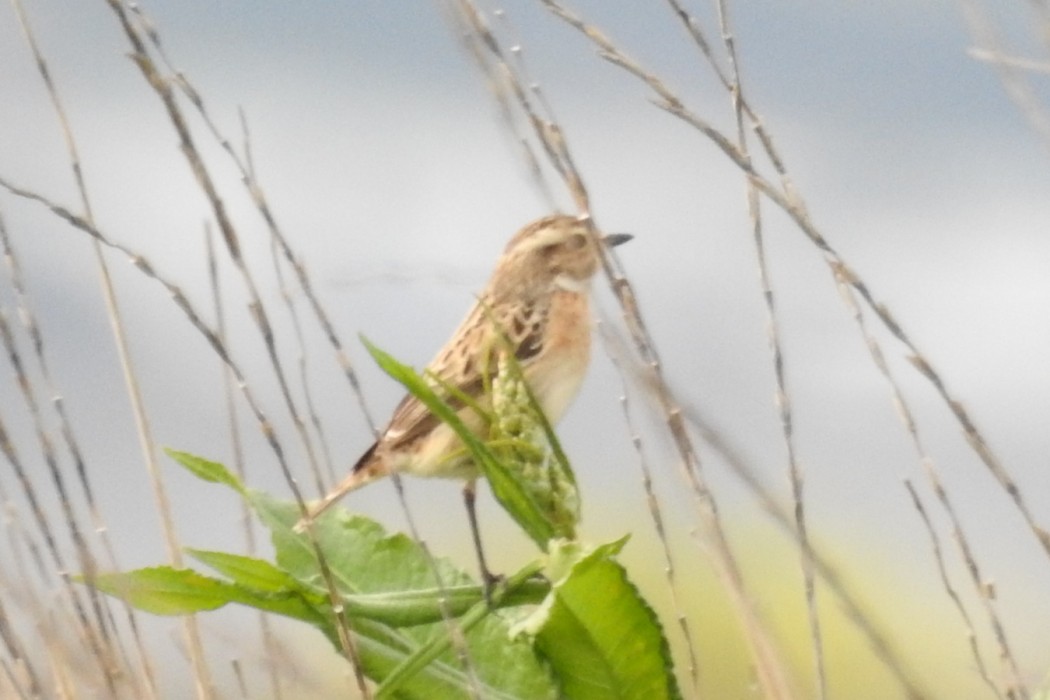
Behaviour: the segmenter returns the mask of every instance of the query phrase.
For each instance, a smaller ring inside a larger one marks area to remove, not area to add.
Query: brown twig
[[[641,434],[636,426],[629,399],[629,394],[624,366],[619,357],[626,356],[626,349],[616,336],[607,330],[607,323],[599,321],[599,330],[608,355],[620,377],[622,391],[620,397],[620,403],[637,457],[642,479],[642,486],[646,496],[646,503],[661,550],[664,562],[664,572],[670,600],[687,652],[687,669],[695,697],[700,697],[700,682],[701,666],[687,616],[679,598],[674,555],[667,536],[664,516],[654,489],[652,472],[645,451]]]
[[[766,313],[768,344],[770,349],[776,388],[774,402],[777,408],[786,452],[789,481],[792,493],[794,522],[801,554],[801,565],[808,623],[814,658],[814,673],[817,685],[816,697],[821,700],[827,697],[827,683],[821,627],[816,597],[814,574],[814,555],[806,521],[802,471],[798,461],[794,432],[793,410],[785,370],[784,355],[776,309],[776,300],[767,260],[761,205],[758,192],[750,178],[746,178],[747,201],[758,268],[759,283]],[[727,88],[734,112],[737,134],[737,148],[749,162],[751,157],[746,137],[743,92],[737,60],[735,40],[729,24],[728,9],[724,0],[717,3],[722,38],[729,67]],[[713,64],[713,57],[708,51],[707,56]]]
[[[163,484],[155,467],[156,461],[146,419],[127,347],[126,337],[109,271],[99,245],[94,241],[93,250],[105,301],[137,423],[140,429],[140,441],[154,490],[170,555],[173,549],[172,542],[176,539]],[[45,381],[55,399],[54,406],[60,421],[64,441],[73,459],[80,484],[93,520],[109,558],[110,565],[116,567],[115,553],[94,498],[86,466],[65,411],[62,399],[54,388],[43,350],[43,341],[26,301],[27,296],[21,285],[19,272],[12,258],[12,273],[23,311],[23,318],[31,337]],[[20,0],[12,0],[24,36],[59,122],[71,169],[80,199],[88,220],[92,220],[91,205],[72,128],[58,92]],[[134,611],[125,604],[125,611],[140,660],[141,692],[150,698],[156,697],[156,685],[150,660],[142,641]],[[90,577],[95,569],[94,561],[81,537],[74,537],[83,570]],[[186,635],[195,658],[200,659],[200,645],[195,621],[189,618],[185,624]],[[99,593],[92,588],[89,594],[97,615],[101,616],[104,607],[108,614],[108,606],[101,602]],[[68,508],[68,500],[60,490],[63,504]],[[100,623],[102,634],[107,635],[105,623]],[[178,562],[177,550],[172,563]]]
[[[1040,100],[1039,94],[1029,79],[1031,71],[1050,72],[1050,64],[1014,58],[1006,55],[1001,37],[989,15],[977,0],[959,0],[969,31],[979,48],[971,50],[971,55],[990,64],[995,70],[1006,94],[1037,136],[1044,147],[1050,152],[1050,108]],[[1032,28],[1041,29],[1045,45],[1050,48],[1050,11],[1044,2],[1032,2],[1028,5],[1037,15],[1031,23]]]
[[[844,277],[837,277],[839,289],[846,304],[863,336],[873,363],[890,388],[892,401],[902,425],[909,438],[919,463],[937,498],[952,523],[960,555],[972,575],[972,582],[979,598],[985,601],[985,609],[1000,646],[1001,655],[1010,673],[1010,685],[1020,686],[1016,662],[1005,639],[1005,632],[997,613],[986,598],[971,547],[938,472],[919,434],[917,423],[901,388],[887,363],[879,342],[869,328],[866,318]],[[938,539],[917,493],[909,482],[905,482],[914,503],[933,541],[935,558],[942,580],[950,597],[956,605],[964,621],[979,674],[986,683],[996,688],[988,674],[979,651],[968,614],[948,580]]]
[[[1003,700],[1004,696],[989,673],[978,644],[976,632],[971,619],[961,598],[953,585],[949,577],[939,536],[916,489],[910,480],[904,480],[905,486],[929,536],[939,577],[946,592],[959,614],[965,628],[967,641],[979,675],[986,685],[999,700]]]
[[[933,386],[962,428],[968,443],[1011,500],[1046,553],[1050,557],[1050,533],[1038,524],[1009,473],[990,448],[967,411],[948,389],[942,376],[925,357],[911,337],[892,316],[888,308],[878,300],[867,285],[828,241],[813,222],[801,197],[784,175],[783,163],[772,150],[769,154],[782,178],[779,188],[757,171],[749,159],[730,140],[706,120],[687,108],[661,80],[624,54],[596,28],[586,23],[553,0],[540,0],[559,17],[582,33],[597,46],[602,58],[622,68],[648,85],[656,95],[655,105],[697,129],[747,175],[751,183],[768,199],[787,214],[799,229],[822,253],[833,276],[841,269],[848,270],[847,281],[884,326],[907,350],[916,366]],[[762,138],[763,146],[772,148],[772,139]]]
[[[233,385],[234,375],[227,366],[222,365],[223,388],[234,471],[241,480],[245,480],[244,452]],[[226,319],[212,229],[208,225],[205,234],[208,274],[216,323],[216,335],[222,344],[227,346]],[[266,668],[272,694],[276,700],[281,700],[283,695],[277,663],[281,656],[267,615],[260,610],[258,617],[263,646],[268,658]],[[255,531],[252,525],[252,514],[248,501],[241,499],[241,517],[248,555],[254,555],[256,551]]]
[[[319,437],[330,481],[334,478],[322,427],[311,400],[305,362],[305,342],[297,311],[285,284],[279,258],[273,251],[278,250],[294,271],[300,289],[309,302],[317,320],[329,342],[357,400],[363,416],[372,433],[378,436],[378,428],[367,405],[355,371],[334,328],[314,291],[305,267],[294,253],[285,235],[279,226],[256,176],[252,161],[247,119],[240,113],[242,129],[245,135],[244,156],[239,155],[212,120],[200,94],[185,75],[172,67],[172,63],[163,50],[159,35],[151,21],[137,7],[135,11],[146,34],[164,62],[176,75],[175,83],[201,116],[208,130],[234,163],[254,203],[267,225],[270,235],[272,257],[285,304],[293,323],[300,354],[300,378],[312,424]],[[476,697],[480,692],[480,687],[463,634],[447,610],[446,601],[442,598],[441,611],[453,643],[453,647],[468,675],[471,691]],[[440,589],[445,588],[437,563],[422,537],[409,508],[401,479],[394,473],[392,481],[411,536],[422,548]],[[364,681],[358,664],[354,664],[360,690]],[[314,541],[320,564],[325,564],[318,544]],[[347,645],[353,641],[346,635]],[[296,419],[302,428],[302,420]]]
[[[323,489],[312,446],[303,421],[296,407],[277,352],[275,334],[252,274],[243,257],[238,236],[212,178],[195,146],[195,142],[169,83],[159,72],[150,56],[141,32],[129,16],[121,0],[107,0],[132,48],[131,57],[164,106],[169,119],[179,138],[181,150],[197,182],[208,200],[229,256],[241,276],[249,295],[249,310],[263,341],[269,359],[278,381],[282,398],[303,444],[319,491]],[[277,456],[283,474],[303,514],[308,512],[297,482],[291,472],[276,433],[258,405],[252,405],[253,411],[270,446]],[[365,698],[370,696],[350,629],[348,615],[336,615],[336,627],[341,646],[354,668],[358,689]],[[224,347],[212,331],[204,325],[192,310],[187,299],[174,287],[173,300],[194,320],[197,328],[203,332],[213,348],[232,370],[235,366]],[[315,553],[334,609],[341,609],[338,590],[324,556],[315,543]],[[132,258],[141,271],[154,276],[144,258]],[[246,388],[242,375],[237,380]]]
[[[377,426],[365,399],[359,380],[339,335],[315,292],[307,269],[291,247],[271,208],[253,167],[246,118],[241,111],[240,122],[245,136],[244,157],[240,155],[219,129],[210,115],[203,98],[183,72],[176,70],[163,48],[160,37],[151,21],[145,16],[140,7],[136,7],[135,12],[143,25],[144,31],[164,63],[174,75],[173,84],[190,102],[201,118],[207,130],[227,154],[236,168],[256,207],[267,226],[271,239],[293,271],[301,292],[307,300],[326,338],[335,351],[336,358],[348,382],[368,427],[372,433],[376,433]],[[290,317],[298,318],[293,305],[288,304]],[[302,342],[299,351],[304,352]]]
[[[701,473],[699,457],[683,422],[681,411],[664,379],[658,355],[641,314],[633,288],[615,259],[603,248],[601,258],[603,270],[623,311],[623,317],[640,358],[650,375],[655,396],[665,417],[667,428],[681,459],[682,472],[696,500],[702,519],[711,557],[738,605],[752,648],[760,683],[769,698],[791,697],[783,666],[744,582],[721,521],[716,502]],[[457,4],[465,23],[472,28],[480,44],[488,50],[494,68],[507,76],[520,109],[527,117],[551,164],[562,178],[576,208],[579,219],[594,227],[587,190],[559,124],[531,99],[507,61],[505,51],[471,0],[461,0]],[[542,0],[544,5],[571,23],[573,16],[556,3]]]

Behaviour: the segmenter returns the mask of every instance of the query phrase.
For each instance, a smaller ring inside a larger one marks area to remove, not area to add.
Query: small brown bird
[[[435,389],[450,385],[485,408],[492,403],[484,394],[489,379],[497,374],[500,354],[512,349],[526,383],[551,423],[558,421],[579,390],[589,362],[591,339],[590,282],[600,266],[598,241],[613,247],[631,239],[629,234],[613,234],[594,239],[586,224],[571,216],[551,215],[528,224],[509,241],[488,283],[463,323],[423,373]],[[473,509],[474,483],[479,474],[455,433],[411,394],[402,400],[379,439],[359,459],[348,476],[310,510],[299,529],[348,493],[392,472],[466,479],[464,493],[476,539],[477,533]],[[458,414],[472,431],[480,434],[485,423],[473,408],[461,407]]]

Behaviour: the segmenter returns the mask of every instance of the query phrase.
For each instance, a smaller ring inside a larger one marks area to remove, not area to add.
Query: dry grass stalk
[[[991,17],[978,0],[958,0],[971,35],[978,46],[969,52],[974,58],[989,63],[994,67],[1006,93],[1044,146],[1050,153],[1050,109],[1041,99],[1031,80],[1031,73],[1050,73],[1050,62],[1019,58],[1009,55],[1004,46],[1004,40]],[[1027,4],[1034,16],[1029,26],[1040,35],[1045,46],[1050,52],[1050,8],[1043,2],[1032,2]]]
[[[833,276],[840,270],[848,271],[844,278],[885,327],[904,347],[913,359],[913,363],[933,386],[963,430],[969,444],[1015,506],[1046,554],[1050,557],[1050,533],[1037,523],[1012,477],[991,449],[964,406],[949,392],[942,376],[926,359],[911,337],[893,317],[887,306],[879,302],[869,287],[826,239],[809,216],[804,201],[787,177],[783,162],[772,147],[772,141],[759,120],[752,125],[780,179],[780,188],[756,170],[749,158],[728,138],[706,120],[688,108],[661,80],[624,54],[596,28],[589,25],[552,0],[540,0],[552,11],[598,46],[601,57],[641,80],[656,93],[655,105],[694,127],[715,144],[749,179],[752,185],[789,216],[803,234],[814,244],[825,259]]]
[[[305,503],[302,498],[276,431],[263,410],[243,372],[214,331],[206,324],[191,302],[178,286],[161,276],[148,260],[125,246],[114,242],[82,217],[36,193],[16,186],[0,176],[0,186],[12,194],[40,203],[56,216],[66,221],[75,228],[89,235],[104,246],[118,251],[126,255],[139,271],[162,286],[179,309],[183,312],[193,328],[202,334],[212,349],[232,373],[244,399],[271,449],[274,453],[282,470],[286,476],[305,514]],[[337,605],[338,595],[322,552],[318,551],[314,552],[318,558],[333,600],[333,605]],[[349,628],[346,628],[345,644],[352,644]],[[346,616],[341,615],[344,625],[348,624]]]
[[[682,639],[686,646],[687,672],[695,695],[700,696],[700,685],[701,665],[687,615],[679,597],[674,552],[668,540],[664,517],[654,486],[653,477],[641,434],[636,425],[631,407],[624,365],[619,358],[627,355],[619,340],[607,328],[608,324],[601,322],[599,326],[608,356],[619,374],[622,388],[620,400],[625,422],[629,431],[632,444],[636,452],[646,498],[646,502],[661,549],[669,598]]]
[[[318,491],[324,490],[313,447],[291,393],[277,350],[273,328],[253,276],[242,255],[238,235],[203,159],[196,148],[193,137],[169,83],[158,70],[147,48],[142,29],[131,18],[120,0],[107,0],[133,50],[132,58],[148,84],[161,100],[171,123],[179,137],[181,150],[207,199],[231,260],[241,276],[250,298],[249,308],[265,347],[286,408],[295,426],[308,460]],[[277,455],[285,479],[305,515],[306,507],[301,491],[284,457],[284,452],[271,425],[257,408],[256,416],[271,447]],[[363,696],[369,696],[352,637],[348,616],[337,615],[340,644],[347,657],[354,665],[358,689]],[[316,553],[334,609],[339,610],[337,589],[323,554],[315,544]],[[205,335],[230,367],[228,352],[209,329]],[[180,292],[181,306],[186,309],[189,303]],[[136,261],[142,267],[141,258]]]
[[[681,457],[682,473],[694,495],[704,528],[707,550],[735,602],[752,648],[760,684],[767,698],[784,698],[792,696],[785,671],[754,602],[748,593],[719,516],[717,505],[701,474],[699,457],[683,421],[680,409],[663,377],[657,352],[643,320],[633,289],[614,256],[603,252],[602,264],[612,290],[623,310],[624,319],[640,358],[650,375],[652,389],[665,417],[669,433]],[[476,5],[468,0],[462,0],[456,4],[463,22],[488,53],[479,52],[493,67],[485,73],[503,76],[521,111],[533,127],[535,139],[540,143],[552,166],[561,177],[574,202],[581,221],[591,221],[589,197],[583,180],[576,166],[561,127],[525,90],[524,82],[508,62],[500,40],[493,34]],[[586,31],[590,29],[558,4],[543,0],[543,4],[567,21]]]
[[[775,399],[787,458],[789,479],[793,502],[794,523],[800,548],[805,601],[814,660],[814,673],[816,681],[816,697],[822,700],[827,696],[827,683],[822,636],[816,597],[813,548],[808,534],[803,493],[803,475],[798,461],[793,426],[793,410],[785,372],[784,356],[775,304],[775,294],[769,272],[764,236],[761,203],[757,189],[746,177],[748,210],[751,221],[761,290],[766,312],[767,331],[776,388]],[[751,123],[745,124],[743,92],[738,65],[734,36],[729,23],[728,10],[724,0],[719,0],[718,7],[721,35],[729,68],[728,81],[722,78],[730,97],[735,118],[737,148],[750,161],[750,154],[747,139],[748,127]],[[680,8],[676,8],[688,27],[699,29]],[[709,62],[714,63],[712,53],[705,51]],[[702,52],[707,44],[700,44]],[[699,34],[695,31],[691,34],[695,37]]]
[[[877,301],[870,289],[823,236],[809,217],[804,203],[789,181],[782,181],[783,189],[779,189],[756,170],[748,158],[733,143],[706,120],[688,109],[661,80],[624,54],[599,31],[551,0],[540,0],[559,16],[597,45],[601,57],[627,71],[647,84],[657,95],[656,105],[688,123],[708,138],[747,175],[754,186],[765,196],[785,212],[826,258],[833,273],[838,269],[849,269],[848,282],[891,334],[907,348],[923,375],[932,383],[963,429],[971,446],[1012,500],[1045,550],[1050,554],[1050,534],[1037,524],[1011,477],[988,446],[964,407],[948,391],[940,374],[926,361],[911,338],[895,320],[886,306]],[[775,164],[782,162],[773,151],[768,154]],[[763,144],[772,142],[762,137]]]
[[[1043,547],[1050,554],[1050,535],[1034,521],[1017,487],[967,413],[898,324],[812,223],[766,130],[744,96],[736,66],[736,51],[724,4],[720,1],[722,46],[728,67],[723,69],[697,21],[675,0],[667,1],[728,92],[736,119],[736,134],[730,138],[685,106],[664,81],[634,62],[597,29],[552,0],[540,1],[595,44],[604,59],[642,80],[654,91],[657,106],[692,125],[717,145],[745,176],[762,293],[765,300],[780,422],[787,453],[794,512],[788,515],[743,464],[735,466],[766,510],[799,543],[819,695],[827,693],[813,573],[837,596],[912,698],[922,695],[892,647],[880,636],[829,565],[810,545],[806,528],[802,475],[795,454],[791,404],[764,241],[760,194],[788,213],[828,263],[875,363],[890,384],[894,400],[938,501],[951,520],[959,552],[986,612],[1006,674],[1002,689],[993,682],[977,646],[973,625],[948,577],[936,532],[912,483],[905,483],[934,545],[934,555],[945,589],[962,616],[979,674],[998,697],[1028,696],[1002,626],[963,531],[934,466],[922,445],[914,421],[854,295],[909,352],[914,365],[936,390],[964,431],[971,447],[1007,493]],[[181,73],[165,77],[147,53],[147,42],[170,70],[156,31],[141,12],[109,0],[135,50],[136,64],[166,107],[188,161],[211,204],[228,252],[250,292],[254,317],[318,488],[333,476],[322,424],[310,397],[303,328],[293,298],[303,292],[334,351],[369,426],[374,428],[354,373],[336,333],[311,288],[309,278],[273,218],[254,171],[245,119],[243,159],[214,126],[198,93]],[[664,381],[658,355],[641,316],[632,289],[615,257],[602,261],[647,374],[644,382],[659,402],[709,535],[704,541],[741,613],[755,649],[767,697],[790,697],[790,689],[773,646],[745,588],[722,528],[715,499],[705,482],[693,440],[698,433],[733,465],[732,451],[682,408]],[[490,81],[504,117],[518,137],[537,186],[553,201],[538,154],[540,150],[566,186],[582,219],[590,220],[589,196],[568,148],[566,137],[537,86],[528,82],[519,42],[510,46],[489,29],[473,1],[461,0],[455,8],[469,28],[467,43]],[[239,248],[241,244],[176,102],[174,89],[187,98],[237,166],[270,231],[273,263],[298,346],[297,373],[305,411],[301,414],[280,361],[276,337]],[[298,500],[303,501],[274,429],[234,364],[225,338],[214,255],[209,258],[219,330],[211,332],[177,286],[160,278],[145,259],[109,242],[95,227],[70,129],[44,63],[27,28],[30,45],[62,123],[84,215],[75,215],[44,197],[0,180],[8,192],[33,199],[92,237],[114,323],[121,325],[101,250],[106,244],[128,255],[143,273],[161,283],[229,369],[225,379],[240,382],[246,399]],[[25,324],[44,389],[34,388],[15,334],[0,316],[0,335],[19,375],[25,401],[38,424],[37,433],[79,567],[90,574],[97,565],[42,420],[38,394],[57,395],[47,371],[42,341],[30,315]],[[120,644],[116,622],[106,604],[63,588],[67,600],[48,629],[70,623],[103,669],[136,667],[136,681],[147,696],[155,693],[149,656],[138,637],[133,614],[128,610],[128,624],[135,634],[139,658],[132,664]],[[49,681],[61,694],[76,697],[68,656],[57,644],[47,650],[48,669],[34,669],[25,655],[24,646],[0,606],[0,640],[14,664],[3,663],[0,691],[34,698]],[[67,570],[55,527],[43,514],[34,516],[35,532],[11,527],[9,536],[23,538],[13,550],[19,557],[24,548],[32,565],[19,564],[26,577],[51,581],[51,569]],[[651,515],[664,552],[669,590],[689,652],[694,691],[698,686],[698,667],[688,623],[676,598],[675,567],[650,472],[625,394],[621,403],[638,454]],[[114,562],[101,515],[97,512],[86,468],[59,399],[54,405],[90,516]],[[748,130],[755,135],[776,177],[763,177],[748,145]],[[140,438],[151,464],[152,442],[145,410],[139,401]],[[996,49],[989,56],[1005,70],[1030,70]],[[207,697],[211,683],[207,667],[197,670],[198,696]],[[14,465],[16,456],[0,425],[0,446]],[[290,265],[299,289],[291,290],[284,280],[284,264]],[[33,510],[40,510],[32,482],[23,488]],[[397,488],[414,537],[419,539],[398,480]],[[350,628],[345,626],[344,652],[354,657]],[[155,496],[164,503],[164,485],[155,473]],[[226,394],[233,427],[237,422],[230,388]],[[533,137],[520,135],[517,124],[524,119]],[[281,693],[275,668],[271,665],[271,687]],[[171,527],[168,548],[179,546]],[[358,688],[366,697],[368,692],[358,672]],[[195,633],[187,630],[192,657]],[[235,466],[243,473],[243,459],[235,456]],[[123,362],[133,384],[130,360]],[[623,364],[610,352],[622,375]],[[250,526],[245,535],[254,548]],[[234,675],[243,680],[238,661]]]
[[[886,362],[879,343],[868,327],[866,319],[849,286],[845,283],[838,285],[844,299],[864,337],[871,359],[889,386],[897,413],[913,447],[918,461],[937,499],[952,525],[954,537],[962,560],[971,576],[971,582],[979,600],[981,600],[998,645],[1005,672],[1006,697],[1027,696],[1014,656],[1006,639],[1005,630],[991,600],[982,593],[984,584],[979,573],[979,568],[959,517],[945,488],[934,461],[930,456],[919,434],[917,423],[901,388]],[[909,481],[905,483],[912,500],[934,544],[934,557],[946,592],[955,604],[963,619],[979,675],[1000,694],[999,690],[988,674],[977,644],[969,616],[948,579],[938,539],[919,496]]]
[[[244,448],[240,430],[234,390],[234,375],[225,364],[222,368],[222,389],[227,417],[233,468],[243,482],[246,477]],[[282,700],[283,694],[278,661],[287,664],[288,660],[272,631],[269,617],[261,611],[257,614],[264,651],[271,661],[265,666],[274,700]],[[216,322],[216,335],[223,345],[227,345],[226,321],[212,229],[208,226],[205,233],[206,251],[209,282]],[[248,503],[241,499],[241,520],[245,535],[246,550],[249,555],[255,555],[257,550],[255,531],[252,525],[252,514]],[[243,679],[239,673],[237,677],[243,688]],[[240,671],[240,665],[235,668]]]
[[[922,355],[910,337],[892,317],[887,307],[877,301],[867,285],[850,269],[809,218],[805,205],[787,177],[783,162],[772,146],[772,140],[757,117],[751,126],[756,133],[781,181],[779,189],[756,170],[746,152],[701,117],[688,109],[664,82],[621,52],[601,31],[585,22],[552,0],[542,0],[556,15],[583,34],[598,47],[600,56],[645,82],[657,94],[656,104],[696,128],[719,147],[748,177],[750,184],[788,214],[800,229],[822,252],[838,282],[848,284],[874,312],[884,326],[909,352],[913,363],[934,387],[963,430],[969,444],[1012,501],[1045,551],[1050,554],[1050,536],[1035,520],[1015,483],[991,449],[963,406],[948,390],[942,377]],[[721,71],[713,57],[709,44],[698,30],[698,26],[678,4],[671,2],[672,7],[685,21],[702,52],[708,59],[725,87],[736,97],[733,81]],[[740,96],[741,111],[754,115]]]
[[[107,308],[139,435],[145,463],[150,477],[167,546],[169,559],[173,565],[180,565],[181,556],[165,488],[157,465],[156,452],[137,379],[128,350],[126,333],[120,315],[110,275],[100,248],[96,242],[94,251]],[[13,0],[19,22],[61,127],[72,171],[86,219],[90,222],[93,218],[84,180],[79,156],[72,130],[44,58],[40,51],[20,0]],[[201,645],[195,618],[187,617],[184,622],[184,630],[199,688],[203,697],[209,697],[211,684]],[[140,671],[146,697],[155,697],[155,683],[148,656],[144,654],[141,640],[136,640],[140,653],[141,664]],[[92,557],[86,556],[81,539],[76,538],[84,572],[88,574],[96,570]],[[90,503],[93,503],[85,469],[80,467],[81,483]],[[107,671],[107,685],[116,692],[111,671]],[[129,609],[128,614],[133,630],[137,629],[133,619],[134,615]],[[69,499],[60,491],[61,500],[67,507]],[[101,662],[108,667],[112,663],[106,659]],[[95,608],[100,610],[102,604],[96,602]],[[92,510],[98,520],[97,510]]]
[[[305,425],[292,394],[277,348],[277,340],[269,313],[261,297],[255,277],[243,256],[240,238],[214,180],[196,145],[194,136],[177,101],[169,80],[159,70],[148,49],[144,36],[146,29],[132,19],[120,0],[108,0],[132,49],[131,58],[164,106],[167,116],[179,139],[180,149],[208,202],[228,254],[243,281],[249,297],[249,309],[263,343],[287,411],[299,438],[318,491],[324,491],[325,485],[321,476],[315,453],[314,441],[307,434]]]
[[[272,259],[299,345],[300,380],[311,421],[322,443],[322,454],[327,455],[320,420],[313,406],[308,387],[302,326],[284,281],[277,249],[295,272],[299,288],[310,302],[316,318],[329,341],[358,401],[365,419],[374,434],[378,432],[367,406],[356,375],[331,322],[314,292],[305,268],[298,259],[277,223],[254,172],[246,119],[240,115],[245,136],[244,157],[239,156],[211,119],[199,93],[183,73],[172,70],[177,77],[173,82],[195,107],[211,134],[222,147],[238,169],[257,209],[267,224],[270,235]],[[290,415],[306,448],[318,491],[322,493],[326,490],[314,459],[312,444],[290,394],[276,352],[273,333],[264,313],[262,302],[249,275],[246,279],[252,299],[253,316],[260,327]],[[138,64],[168,109],[169,116],[183,143],[183,149],[206,193],[214,190],[203,160],[198,154],[169,90],[157,89],[166,84],[149,57],[144,55]],[[474,695],[481,692],[461,630],[442,604],[442,612],[457,654],[472,683]],[[407,503],[401,479],[395,475],[393,481],[411,535],[423,548],[440,588],[444,587],[437,565],[418,529]],[[137,26],[124,20],[125,32],[141,30],[167,66],[172,68],[153,23],[136,7]],[[358,689],[366,698],[370,695],[362,674],[346,617],[341,615],[340,637],[348,657],[353,663]],[[229,251],[229,241],[236,240],[236,233],[219,202],[208,195]],[[341,610],[323,555],[315,540],[315,551],[329,585],[335,610]],[[248,268],[239,257],[233,260],[244,277]],[[139,35],[132,43],[141,53],[146,50]],[[302,505],[302,499],[295,484],[290,480],[297,499]],[[331,460],[326,458],[327,469],[331,472]]]
[[[1005,697],[989,673],[979,646],[976,632],[969,614],[958,593],[953,586],[949,577],[939,536],[916,489],[910,480],[905,480],[905,486],[930,538],[939,576],[946,593],[952,601],[963,622],[966,632],[967,641],[979,675],[991,692],[1000,700]]]

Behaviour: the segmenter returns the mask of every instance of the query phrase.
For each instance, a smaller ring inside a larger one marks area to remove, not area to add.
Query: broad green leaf
[[[443,614],[458,618],[484,599],[484,587],[474,584],[451,587],[405,590],[358,594],[347,594],[342,597],[342,603],[350,616],[364,618],[396,627],[407,627],[438,622],[444,619]],[[322,608],[330,603],[323,588],[305,586],[289,574],[266,561],[227,553],[188,549],[191,556],[231,579],[236,584],[254,591],[302,595]],[[501,604],[509,606],[540,603],[551,587],[544,581],[532,580],[523,582],[501,598]]]
[[[295,578],[267,561],[250,557],[220,552],[186,548],[186,552],[199,561],[244,587],[261,591],[285,592],[304,590]]]
[[[298,505],[247,489],[220,464],[175,451],[172,456],[203,479],[228,486],[242,495],[271,533],[276,552],[276,565],[235,555],[193,551],[200,560],[233,579],[233,583],[203,576],[193,571],[149,570],[100,577],[99,588],[147,610],[168,615],[210,610],[232,601],[300,619],[315,625],[342,651],[329,589],[322,576],[317,554],[321,550],[341,599],[337,606],[354,638],[354,645],[365,674],[378,684],[418,653],[434,660],[405,674],[394,697],[412,700],[463,700],[477,696],[503,700],[556,698],[558,693],[550,672],[526,640],[510,639],[508,622],[481,602],[481,589],[471,578],[443,558],[432,558],[416,543],[401,534],[388,535],[377,523],[336,508],[317,520],[306,535],[292,530],[302,515]],[[446,643],[449,622],[442,615],[442,608],[450,615],[475,616],[465,637],[470,670],[465,670],[459,650]],[[502,600],[507,605],[538,601],[549,587],[544,582],[531,582]]]
[[[180,615],[216,609],[229,602],[228,585],[221,581],[207,577],[188,569],[177,569],[166,566],[159,566],[122,573],[99,574],[92,579],[91,584],[100,591],[121,599],[136,608],[158,615]]]
[[[294,503],[282,502],[260,493],[249,491],[249,502],[271,532],[279,567],[319,590],[324,590],[317,557],[317,546],[323,551],[331,575],[343,596],[343,608],[349,613],[366,674],[379,683],[423,648],[437,642],[440,651],[435,660],[407,679],[399,689],[397,697],[443,698],[468,698],[472,695],[470,678],[454,650],[441,646],[449,630],[440,610],[443,604],[449,614],[458,614],[478,605],[480,589],[468,576],[443,558],[430,558],[419,544],[400,534],[388,535],[378,524],[361,516],[351,516],[342,508],[334,508],[317,519],[311,527],[314,543],[308,534],[293,531],[301,513]],[[508,623],[483,605],[483,617],[465,636],[472,672],[481,684],[481,697],[539,699],[557,696],[550,674],[525,640],[510,640]],[[532,585],[515,595],[536,601],[540,589]],[[334,625],[323,629],[339,649]],[[413,622],[429,622],[409,627],[401,626]],[[441,602],[443,588],[448,603]],[[435,569],[440,573],[440,585],[435,576]]]
[[[243,483],[223,465],[188,453],[165,448],[165,453],[200,478],[207,481],[227,485],[239,493],[243,494],[245,490]]]
[[[433,564],[421,547],[403,534],[388,535],[378,523],[362,516],[350,515],[342,508],[333,508],[315,521],[312,527],[313,542],[309,535],[292,530],[302,514],[294,503],[278,500],[260,492],[249,492],[249,502],[271,534],[275,549],[277,566],[299,580],[318,586],[324,586],[317,557],[319,546],[341,592],[345,594],[419,590],[477,584],[445,558],[434,558]],[[441,582],[435,578],[435,566]]]
[[[204,576],[192,570],[161,566],[121,573],[102,574],[95,577],[92,583],[98,590],[118,598],[139,609],[158,615],[182,615],[213,610],[229,603],[238,603],[317,624],[323,619],[320,613],[293,591],[276,593],[252,590],[224,581]]]
[[[406,680],[419,672],[443,652],[451,648],[452,644],[451,636],[447,634],[440,637],[436,637],[419,649],[388,676],[377,690],[376,700],[393,697]],[[529,565],[509,578],[492,593],[492,604],[498,606],[507,596],[509,591],[517,589],[542,570],[538,562]],[[489,603],[480,600],[465,615],[458,619],[460,633],[469,635],[486,617],[490,612]],[[478,645],[476,639],[473,648],[485,650],[489,645]],[[497,641],[501,646],[511,640],[505,637]]]
[[[343,597],[343,604],[351,615],[363,617],[397,627],[409,627],[443,621],[445,614],[457,619],[484,600],[484,591],[481,585],[468,585],[442,589],[423,589],[401,592],[347,595]],[[498,601],[496,607],[511,607],[542,602],[550,588],[545,581],[535,580],[525,582]]]
[[[538,628],[536,639],[538,648],[551,664],[558,678],[563,696],[579,700],[650,700],[681,697],[674,675],[669,648],[656,615],[628,580],[624,568],[610,556],[622,545],[622,541],[595,550],[576,561],[554,586],[550,595],[529,627]]]

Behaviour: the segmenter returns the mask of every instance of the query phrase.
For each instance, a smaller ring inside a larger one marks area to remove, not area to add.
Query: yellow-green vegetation
[[[680,697],[669,648],[656,614],[641,596],[616,558],[628,538],[593,547],[561,536],[575,525],[578,503],[571,472],[546,422],[513,363],[507,363],[494,383],[501,398],[493,402],[496,450],[472,433],[420,375],[369,345],[379,364],[454,428],[493,485],[502,505],[544,551],[488,591],[445,559],[435,558],[404,535],[389,535],[374,521],[338,509],[322,515],[302,534],[294,528],[303,513],[300,506],[251,490],[221,464],[173,450],[168,455],[200,478],[236,490],[270,533],[275,552],[274,562],[228,553],[190,550],[190,556],[220,576],[166,566],[95,576],[90,584],[142,610],[161,615],[187,615],[236,603],[305,622],[318,629],[376,685],[376,698],[508,698],[651,699]],[[571,502],[554,505],[568,492]],[[553,493],[544,488],[553,482],[559,485]]]

